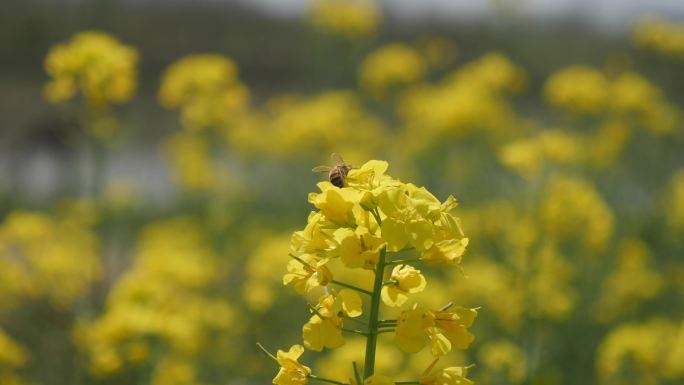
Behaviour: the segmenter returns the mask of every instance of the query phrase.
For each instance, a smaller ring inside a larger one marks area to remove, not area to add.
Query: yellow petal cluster
[[[362,301],[358,293],[347,289],[343,289],[338,293],[333,292],[320,298],[318,306],[315,309],[315,313],[303,327],[303,336],[304,346],[308,349],[316,351],[320,351],[324,348],[332,349],[343,345],[345,341],[342,335],[342,329],[343,323],[342,316],[353,318],[362,315]]]
[[[18,343],[0,327],[0,383],[11,385],[21,385],[25,383],[18,371],[22,369],[27,363],[30,356],[26,348]]]
[[[54,103],[65,102],[75,97],[80,93],[88,104],[94,107],[105,107],[111,104],[119,104],[130,100],[136,91],[137,81],[137,66],[138,54],[136,49],[122,44],[117,39],[106,33],[97,31],[87,31],[76,34],[66,43],[59,44],[51,48],[45,60],[45,69],[51,79],[44,88],[44,95],[47,100]]]
[[[433,84],[417,84],[409,87],[399,98],[395,106],[397,114],[406,128],[401,142],[411,151],[423,151],[431,145],[448,138],[459,138],[475,132],[487,132],[497,135],[509,135],[516,120],[506,96],[521,90],[525,83],[525,73],[500,53],[491,52],[449,73],[438,82]]]
[[[415,353],[421,350],[425,345],[426,337],[430,337],[431,353],[435,356],[441,356],[451,351],[452,345],[459,349],[466,349],[474,339],[474,335],[467,330],[473,324],[478,310],[461,307],[454,307],[447,310],[425,310],[417,308],[402,312],[398,324],[394,341],[401,350],[410,353]]]
[[[478,352],[478,356],[484,368],[484,377],[488,379],[488,382],[493,382],[497,375],[503,375],[510,383],[517,384],[523,383],[527,377],[527,360],[524,351],[517,345],[507,340],[496,340],[487,343],[481,347]]]
[[[409,45],[401,43],[392,43],[377,49],[369,54],[364,60],[360,68],[360,84],[363,89],[376,98],[381,99],[394,87],[412,83],[420,80],[424,77],[426,70],[424,61],[419,52],[414,48]]]
[[[619,316],[634,310],[641,302],[656,297],[663,285],[663,278],[649,267],[649,263],[652,257],[651,253],[646,243],[638,239],[625,239],[620,243],[616,268],[604,278],[596,303],[596,316],[599,321],[606,322],[612,321]]]
[[[684,59],[684,24],[671,22],[664,19],[655,17],[647,17],[638,22],[635,27],[633,33],[633,39],[635,44],[640,47],[668,56],[681,60]]]
[[[144,231],[138,242],[133,265],[127,270],[110,291],[104,313],[95,320],[81,324],[76,333],[77,344],[89,355],[92,372],[105,375],[124,371],[127,365],[134,366],[145,361],[155,365],[159,382],[151,382],[156,385],[164,385],[173,379],[164,375],[164,365],[184,373],[182,377],[193,378],[196,367],[195,358],[205,349],[209,348],[216,333],[238,330],[239,325],[236,320],[232,306],[224,299],[211,294],[211,289],[222,277],[221,265],[197,223],[189,219],[180,218],[151,224]]]
[[[558,176],[553,178],[546,187],[540,210],[540,218],[546,231],[554,237],[569,239],[579,238],[588,250],[603,250],[613,233],[614,219],[612,211],[592,185],[586,181],[566,176]]]
[[[294,345],[286,352],[278,350],[277,354],[277,361],[280,366],[280,370],[272,382],[273,384],[280,385],[305,385],[308,381],[308,377],[311,373],[311,369],[308,367],[303,365],[298,362],[299,357],[303,354],[304,348],[300,345]]]
[[[11,308],[19,300],[37,300],[43,298],[57,308],[67,309],[88,293],[91,284],[101,276],[101,267],[99,257],[99,243],[92,229],[92,223],[88,220],[83,221],[72,211],[54,215],[29,211],[17,210],[6,216],[4,221],[0,226],[0,308]]]
[[[237,113],[247,108],[250,100],[249,90],[239,81],[237,66],[229,57],[211,53],[190,55],[180,59],[168,67],[162,78],[159,93],[159,100],[165,108],[180,110],[183,127],[190,131],[197,131],[213,127],[220,127],[225,124]]]
[[[321,30],[350,39],[356,39],[368,37],[374,35],[381,21],[382,16],[378,7],[374,0],[314,0],[311,6],[310,15],[310,19],[314,26]]]
[[[384,303],[389,306],[395,307],[402,306],[408,299],[408,295],[420,292],[424,290],[426,286],[426,282],[425,278],[420,271],[409,265],[400,265],[395,266],[390,277],[390,283],[386,285],[382,288],[381,297]]]
[[[588,66],[572,66],[560,70],[552,74],[547,80],[544,90],[544,96],[550,104],[574,114],[595,116],[604,113],[609,113],[627,121],[636,126],[641,127],[654,134],[663,134],[673,132],[681,118],[681,110],[666,100],[661,90],[641,75],[633,71],[624,71],[615,76],[609,77],[601,71]]]
[[[597,367],[600,378],[604,384],[620,382],[635,381],[642,383],[672,382],[676,383],[684,380],[684,324],[680,321],[672,321],[661,318],[656,318],[646,322],[622,324],[610,331],[601,343],[598,349]]]
[[[380,147],[387,133],[382,122],[365,108],[360,97],[355,92],[340,90],[329,90],[318,94],[310,95],[287,94],[270,98],[261,109],[237,116],[230,126],[225,128],[224,134],[227,142],[231,147],[247,155],[264,154],[286,157],[311,155],[325,159],[333,152],[340,152],[350,159],[358,158],[363,159]]]
[[[472,385],[475,383],[466,377],[468,373],[468,367],[447,367],[434,374],[428,374],[421,377],[419,381],[420,385]]]

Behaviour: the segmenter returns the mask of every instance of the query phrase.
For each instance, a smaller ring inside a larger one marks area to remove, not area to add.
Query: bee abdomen
[[[329,178],[330,182],[335,186],[340,188],[344,187],[345,183],[345,179],[343,173],[339,170],[335,169],[330,173]]]

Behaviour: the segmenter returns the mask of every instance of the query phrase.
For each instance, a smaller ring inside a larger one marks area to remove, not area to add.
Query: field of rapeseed
[[[126,34],[95,17],[82,28],[43,27],[61,31],[41,51],[27,98],[11,73],[1,97],[13,109],[4,113],[0,178],[0,385],[85,384],[177,385],[250,384],[424,385],[521,384],[675,385],[684,382],[684,92],[684,25],[653,16],[643,17],[618,36],[595,42],[605,48],[587,57],[553,41],[554,60],[543,60],[524,30],[500,45],[483,35],[506,34],[504,26],[483,25],[477,34],[428,25],[404,26],[371,0],[313,0],[293,24],[307,40],[291,46],[262,48],[279,34],[265,26],[262,34],[247,35],[235,56],[224,39],[204,39],[177,56],[162,38],[151,46],[139,29]],[[26,168],[36,147],[50,155],[41,170]],[[311,172],[317,165],[328,165],[339,175]],[[340,168],[330,154],[340,154],[352,169]],[[160,30],[173,28],[154,18]],[[245,50],[261,53],[248,61]],[[20,106],[26,98],[38,106]]]

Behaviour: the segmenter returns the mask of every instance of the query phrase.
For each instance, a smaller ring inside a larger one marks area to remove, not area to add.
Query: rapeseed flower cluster
[[[25,366],[30,356],[26,348],[22,346],[15,341],[0,327],[0,383],[11,385],[21,385],[26,383],[17,372],[19,370]]]
[[[405,127],[404,138],[399,139],[411,150],[416,151],[423,150],[445,138],[461,138],[471,133],[479,131],[497,133],[510,131],[514,117],[507,95],[518,92],[523,88],[525,80],[524,72],[499,53],[490,53],[447,74],[437,84],[425,84],[419,83],[409,88],[400,95],[395,107],[398,116]]]
[[[584,141],[578,136],[558,130],[545,130],[533,136],[512,141],[500,148],[498,157],[505,166],[531,178],[538,177],[546,164],[563,165],[572,165],[578,163],[584,155],[583,147]]]
[[[374,0],[314,0],[311,5],[309,17],[313,25],[322,31],[349,39],[354,39],[367,38],[373,36],[376,32],[382,19],[382,16],[378,7]]]
[[[674,105],[666,101],[661,91],[641,75],[632,71],[625,71],[615,76],[610,78],[600,71],[589,66],[572,66],[558,71],[550,76],[545,86],[544,93],[546,100],[554,106],[577,115],[594,115],[609,113],[616,118],[623,119],[632,122],[634,126],[643,128],[649,132],[656,134],[664,134],[672,131],[680,119],[681,111]]]
[[[181,123],[184,130],[167,138],[164,148],[177,181],[186,189],[192,191],[214,191],[221,188],[224,193],[231,181],[222,173],[221,145],[216,145],[218,136],[249,109],[250,97],[249,89],[238,79],[238,67],[231,58],[219,54],[205,53],[186,56],[171,64],[166,70],[162,78],[158,96],[162,107],[179,110]]]
[[[609,322],[625,313],[635,310],[641,302],[654,298],[659,292],[663,285],[663,279],[660,274],[649,267],[649,263],[652,256],[648,247],[643,241],[636,239],[625,239],[619,245],[617,267],[605,277],[596,305],[596,316],[599,321]]]
[[[137,82],[137,65],[138,53],[136,49],[123,44],[109,34],[97,31],[86,31],[74,35],[69,42],[56,45],[49,51],[45,61],[45,69],[51,79],[46,85],[44,91],[45,98],[49,101],[55,103],[65,102],[74,98],[79,94],[84,98],[88,105],[97,108],[102,108],[112,104],[118,104],[126,102],[132,98],[136,90]]]
[[[201,131],[209,128],[222,127],[237,113],[246,109],[250,101],[249,89],[238,80],[238,68],[231,58],[217,54],[207,53],[186,56],[178,60],[167,68],[162,78],[159,93],[159,100],[163,107],[170,109],[179,109],[183,126],[188,131]]]
[[[51,215],[32,211],[16,210],[5,217],[0,227],[0,309],[14,308],[27,301],[45,300],[57,309],[68,309],[87,295],[91,284],[102,276],[99,254],[99,242],[92,230],[92,218],[79,216],[71,210]]]
[[[361,88],[365,90],[374,97],[379,99],[383,98],[392,87],[408,84],[421,80],[425,76],[426,70],[426,64],[418,51],[414,48],[406,44],[400,43],[393,43],[382,47],[372,52],[368,55],[360,66],[360,82]]]
[[[684,25],[667,21],[661,18],[649,17],[638,22],[635,27],[633,33],[633,39],[635,44],[639,47],[681,60],[684,59]]]
[[[348,383],[385,384],[394,383],[388,376],[375,374],[375,359],[379,333],[393,333],[393,343],[403,352],[419,353],[429,340],[430,353],[436,357],[444,356],[454,348],[466,349],[475,338],[469,331],[477,315],[477,310],[448,304],[438,309],[421,306],[413,297],[426,288],[427,282],[423,273],[413,265],[420,262],[427,266],[458,266],[469,243],[452,211],[458,205],[453,195],[441,203],[425,188],[402,182],[386,174],[388,162],[373,160],[348,173],[344,187],[339,188],[326,181],[318,183],[320,193],[309,193],[309,201],[319,210],[309,213],[307,227],[293,234],[290,243],[290,257],[283,283],[301,294],[318,296],[317,304],[310,304],[311,317],[301,330],[304,348],[315,351],[338,348],[346,343],[345,334],[359,334],[366,337],[366,351],[362,377],[355,364],[349,367]],[[282,367],[273,384],[304,384],[311,378],[319,378],[296,360],[304,349],[299,345],[294,345],[287,354],[280,350],[275,358]],[[423,384],[451,384],[470,383],[466,378],[467,368],[450,367],[433,374],[430,367],[419,381]],[[357,286],[339,280],[338,272],[347,269],[368,270],[374,273],[364,285]],[[397,319],[382,319],[379,312],[381,303],[390,308],[404,308]],[[356,319],[367,313],[366,330],[357,330]],[[415,253],[417,258],[400,259]]]
[[[199,383],[197,365],[201,352],[209,347],[216,336],[237,328],[233,307],[224,299],[211,295],[210,291],[222,277],[221,266],[213,250],[208,248],[205,236],[193,220],[180,218],[150,225],[144,231],[139,241],[133,266],[125,272],[110,291],[104,313],[95,320],[81,323],[75,334],[78,345],[89,357],[92,372],[100,376],[110,376],[124,371],[127,366],[153,365],[151,383],[156,385],[185,384]]]
[[[667,136],[667,143],[654,135],[677,132],[681,113],[658,86],[634,70],[574,66],[559,70],[548,78],[543,95],[555,109],[544,110],[543,120],[526,116],[512,97],[524,90],[527,74],[502,54],[490,53],[454,68],[454,44],[448,39],[428,38],[373,48],[359,68],[358,89],[268,96],[262,105],[250,105],[249,91],[239,79],[236,61],[218,54],[193,55],[176,61],[163,77],[158,97],[163,106],[179,111],[182,130],[168,137],[164,145],[172,170],[185,190],[213,192],[231,206],[215,206],[216,199],[184,201],[182,209],[203,210],[212,216],[244,214],[261,225],[229,230],[231,264],[240,280],[226,284],[222,261],[210,245],[227,241],[194,220],[160,222],[143,229],[129,267],[118,266],[102,275],[99,260],[109,270],[113,251],[99,246],[92,219],[83,213],[49,214],[16,210],[4,217],[0,238],[0,383],[19,382],[41,356],[4,315],[24,312],[26,301],[45,300],[49,305],[76,315],[75,343],[86,354],[93,377],[125,378],[142,376],[159,385],[217,382],[206,368],[219,359],[241,363],[239,368],[229,368],[231,377],[264,373],[255,357],[237,357],[235,351],[266,329],[284,340],[292,337],[267,321],[274,311],[293,306],[286,293],[276,288],[284,283],[309,300],[310,311],[298,333],[302,340],[272,356],[281,368],[274,381],[280,384],[303,384],[315,379],[346,384],[402,382],[432,384],[558,382],[559,376],[584,376],[567,359],[578,347],[597,361],[598,380],[607,385],[619,383],[678,383],[682,380],[681,317],[668,303],[682,295],[684,271],[679,262],[684,215],[684,181],[681,170],[665,178],[656,166],[646,179],[640,171],[677,157],[678,135]],[[342,189],[323,181],[309,199],[315,207],[304,230],[283,235],[280,219],[275,228],[263,228],[258,207],[288,204],[290,191],[271,188],[281,180],[298,180],[292,162],[313,159],[336,150],[356,160],[386,150],[402,179],[409,175],[441,192],[457,189],[475,203],[459,213],[474,244],[469,246],[450,210],[454,201],[439,202],[426,190],[386,175],[386,164],[374,160],[350,172]],[[84,305],[92,284],[104,275],[107,302],[103,307]],[[267,179],[267,187],[236,205],[226,186],[252,188]],[[366,376],[367,347],[374,338],[373,376]],[[648,221],[638,216],[660,198],[663,205]],[[466,246],[470,256],[459,269],[433,269],[434,265],[458,265]],[[326,352],[309,369],[305,350]],[[229,169],[253,177],[249,184],[227,177]],[[478,305],[478,344],[472,344],[471,325]],[[352,38],[374,35],[340,29],[326,30]],[[283,278],[283,255],[289,244],[291,256]],[[265,156],[266,161],[253,169],[245,161]],[[669,312],[667,317],[652,318],[656,308]],[[586,349],[598,338],[604,339],[597,350]],[[107,238],[109,222],[97,224]],[[254,333],[238,333],[249,322]],[[478,369],[469,373],[468,362],[477,362]],[[445,307],[454,298],[462,305]],[[226,291],[243,297],[236,302]],[[367,322],[377,315],[375,328]],[[216,344],[226,344],[214,355]]]
[[[599,346],[597,366],[600,381],[604,384],[623,383],[676,383],[684,379],[684,324],[680,321],[673,321],[662,318],[655,318],[642,323],[628,323],[621,325],[610,332]]]
[[[231,126],[226,128],[225,133],[227,143],[238,151],[248,154],[264,154],[281,157],[302,156],[311,155],[320,157],[335,150],[345,151],[349,158],[363,158],[379,148],[382,137],[387,134],[383,123],[365,109],[358,95],[349,91],[327,91],[313,96],[287,95],[274,98],[268,101],[263,109],[243,116]],[[300,144],[304,142],[309,143],[304,149]],[[263,137],[269,137],[270,141],[264,141]]]

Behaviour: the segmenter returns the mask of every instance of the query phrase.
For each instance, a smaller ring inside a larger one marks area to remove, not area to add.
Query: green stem
[[[385,266],[386,249],[384,247],[380,252],[379,259],[375,271],[375,277],[370,309],[368,336],[366,346],[364,369],[364,379],[370,377],[374,372],[375,356],[377,343],[379,314],[380,300],[380,295],[382,288]]]
[[[348,284],[334,280],[333,280],[329,282],[349,289],[356,291],[372,296],[373,293],[367,290]]]
[[[382,221],[380,217],[379,212],[377,208],[373,209],[375,210],[370,211],[371,213],[374,217],[379,227],[380,225],[381,227]]]
[[[314,313],[322,320],[326,319],[318,310],[318,309],[310,304],[307,303],[308,306],[310,310]]]
[[[315,375],[311,374],[308,377],[315,380],[323,382],[335,384],[340,385],[349,385],[349,384],[342,382],[325,378],[319,377]]]
[[[348,316],[344,316],[345,319],[348,320],[359,323],[360,324],[367,327],[368,325],[367,323],[362,320],[355,318],[350,317]]]
[[[355,378],[358,385],[363,385],[363,383],[360,372],[359,371],[357,365],[355,361],[352,362]]]
[[[256,344],[262,352],[277,363],[278,362],[276,357],[265,348],[261,343],[257,342],[257,344]]]
[[[347,332],[353,333],[365,336],[368,336],[368,333],[358,330],[353,329],[349,329],[342,327],[341,330]]]
[[[290,257],[296,260],[312,270],[316,270],[313,266],[308,263],[300,258],[292,254],[289,254]]]
[[[393,332],[397,329],[392,328],[390,329],[383,329],[378,331],[378,334],[390,332]]]
[[[379,324],[383,325],[392,324],[397,324],[398,320],[378,320]]]
[[[414,259],[406,259],[390,261],[385,264],[388,265],[394,265],[411,263],[416,262],[420,262],[423,260],[420,258],[416,258]]]

